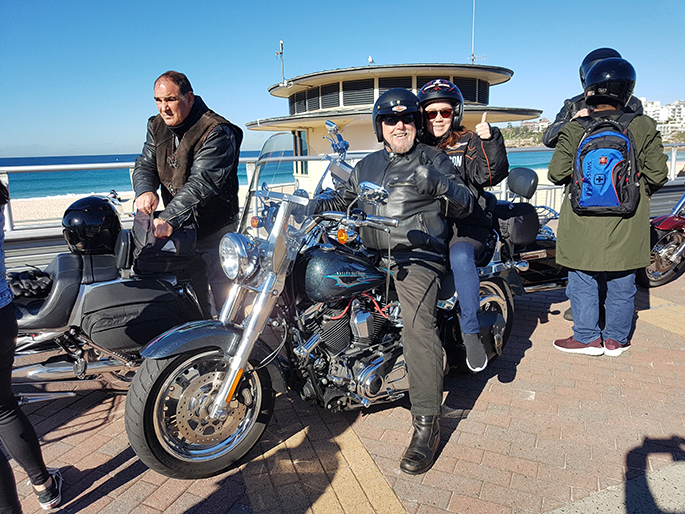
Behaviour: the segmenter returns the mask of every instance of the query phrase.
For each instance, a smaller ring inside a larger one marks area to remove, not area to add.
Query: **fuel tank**
[[[304,282],[304,290],[300,290],[310,301],[321,302],[349,298],[362,292],[370,290],[385,283],[386,276],[383,272],[371,264],[367,259],[360,255],[332,250],[326,250],[319,248],[308,249],[298,264],[299,269],[295,272],[299,275],[300,286]]]

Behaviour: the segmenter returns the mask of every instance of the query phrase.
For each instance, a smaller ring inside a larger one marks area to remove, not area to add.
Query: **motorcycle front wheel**
[[[676,275],[682,262],[682,258],[676,262],[672,262],[670,258],[685,242],[685,237],[681,231],[675,230],[667,232],[660,231],[656,229],[652,229],[652,248],[650,254],[650,264],[645,268],[638,270],[636,276],[636,282],[640,285],[648,288],[660,286],[673,279]]]
[[[250,367],[245,373],[226,412],[217,419],[210,419],[208,412],[228,368],[221,351],[206,350],[157,360],[145,360],[136,374],[127,395],[125,414],[125,424],[130,443],[140,460],[151,469],[168,477],[184,479],[199,479],[217,475],[228,470],[256,444],[271,419],[274,405],[274,395],[268,371],[264,368],[255,370]]]

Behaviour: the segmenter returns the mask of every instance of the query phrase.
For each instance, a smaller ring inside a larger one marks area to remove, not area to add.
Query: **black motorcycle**
[[[130,444],[141,460],[150,468],[169,477],[191,479],[216,475],[230,468],[256,444],[272,417],[275,393],[290,390],[332,412],[399,400],[408,391],[407,372],[401,344],[402,308],[393,291],[388,271],[379,267],[380,256],[367,251],[359,235],[359,227],[370,227],[382,232],[398,225],[396,219],[367,215],[351,206],[347,212],[326,212],[307,217],[308,194],[293,186],[293,161],[292,134],[276,134],[267,141],[258,160],[238,232],[225,235],[220,246],[222,266],[234,283],[218,320],[187,323],[156,338],[141,353],[145,358],[128,391],[125,418]],[[512,289],[525,290],[518,273],[531,269],[535,253],[541,262],[550,258],[546,248],[532,241],[541,230],[535,208],[516,208],[518,204],[494,202],[491,208],[502,213],[505,227],[528,244],[528,248],[500,238],[500,230],[494,231],[489,261],[481,269],[481,337],[491,360],[503,352],[513,321]],[[456,366],[464,359],[460,338],[458,300],[453,293],[452,276],[447,276],[440,300],[440,330],[445,348]],[[331,157],[318,189],[345,179],[351,168],[344,162],[345,146],[331,123],[337,157]],[[531,195],[536,186],[532,170],[513,170],[509,185],[518,194]],[[366,181],[356,202],[387,202],[387,191]],[[540,277],[550,277],[548,262],[532,275],[529,284],[540,284]]]
[[[180,323],[202,319],[201,311],[189,281],[180,271],[187,265],[187,259],[176,252],[164,252],[155,258],[152,246],[137,254],[138,259],[134,260],[134,244],[131,231],[121,228],[119,217],[110,199],[102,197],[89,197],[78,200],[67,209],[63,220],[64,234],[71,252],[58,254],[43,272],[39,270],[10,274],[9,283],[15,294],[14,302],[19,330],[12,379],[14,389],[45,389],[45,384],[63,383],[60,387],[49,387],[51,392],[18,394],[21,403],[53,399],[66,395],[54,389],[69,390],[69,383],[79,382],[80,386],[87,382],[95,387],[125,392],[142,359],[139,352],[152,338]],[[160,240],[159,245],[174,242]]]

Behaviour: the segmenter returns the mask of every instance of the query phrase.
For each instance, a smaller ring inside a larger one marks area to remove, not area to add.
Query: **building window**
[[[436,79],[440,79],[449,81],[451,77],[441,76],[419,76],[417,77],[417,81],[416,88],[417,86],[417,91],[421,89],[425,84],[431,81]]]
[[[483,104],[487,105],[489,102],[489,83],[484,80],[478,79],[478,86],[477,90],[478,92],[477,102]]]
[[[302,91],[295,94],[295,113],[297,114],[306,112],[306,92]]]
[[[381,95],[390,89],[395,88],[402,88],[410,90],[412,89],[412,77],[383,77],[379,79],[379,95]]]
[[[460,90],[463,96],[465,101],[470,102],[478,102],[477,91],[477,79],[473,78],[468,78],[454,77],[452,81]]]
[[[315,87],[306,91],[306,108],[308,112],[318,110],[320,107],[320,100],[319,87]]]
[[[346,81],[343,82],[343,106],[374,104],[374,79],[362,79],[364,80]]]
[[[339,83],[334,83],[321,86],[321,107],[322,109],[338,107],[340,103],[339,92]]]

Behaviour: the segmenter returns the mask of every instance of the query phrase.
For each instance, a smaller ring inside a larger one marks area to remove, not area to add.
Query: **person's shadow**
[[[631,450],[626,456],[626,465],[627,471],[625,487],[626,514],[684,514],[685,510],[680,510],[676,512],[672,510],[663,510],[658,506],[657,501],[650,487],[647,476],[649,466],[648,459],[651,454],[670,454],[672,460],[676,463],[685,461],[685,439],[676,435],[670,438],[664,439],[645,438],[642,445]],[[672,489],[681,489],[682,484],[674,483]]]

